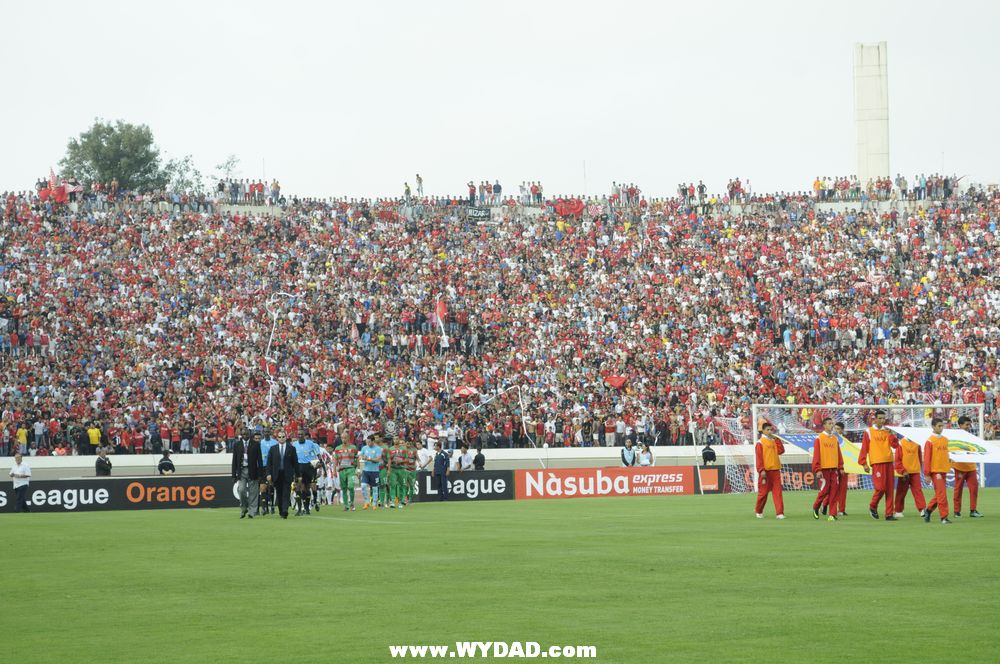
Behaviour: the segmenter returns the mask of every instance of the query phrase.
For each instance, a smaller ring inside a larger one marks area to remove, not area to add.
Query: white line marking
[[[381,523],[404,524],[414,523],[412,522],[401,521],[395,520],[385,520],[373,515],[372,519],[378,519],[377,521],[373,520],[362,520],[365,518],[357,519],[340,516],[323,516],[312,514],[307,518],[311,519],[314,517],[320,519],[326,519],[346,522],[374,524]]]

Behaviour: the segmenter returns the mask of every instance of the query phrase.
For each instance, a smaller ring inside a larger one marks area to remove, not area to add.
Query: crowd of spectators
[[[161,194],[132,194],[108,185],[59,205],[32,192],[4,194],[0,269],[0,451],[8,455],[17,444],[32,454],[86,454],[102,447],[150,453],[169,448],[182,453],[224,449],[244,430],[275,424],[292,433],[304,428],[319,439],[359,441],[371,431],[493,446],[623,444],[625,439],[662,445],[713,442],[736,421],[746,431],[752,402],[928,403],[985,402],[989,436],[997,426],[1000,295],[997,266],[998,192],[945,186],[907,208],[827,210],[808,192],[760,194],[734,179],[724,194],[710,194],[693,184],[675,198],[647,199],[635,185],[616,184],[608,196],[542,198],[539,183],[523,184],[517,197],[499,191],[489,202],[502,206],[487,223],[466,218],[465,207],[488,193],[470,181],[469,197],[409,195],[398,199],[299,199],[241,214],[212,204],[164,202]],[[264,205],[252,183],[228,182],[218,192]],[[276,182],[264,190],[274,200]]]
[[[905,201],[943,200],[951,198],[953,191],[958,188],[960,178],[935,174],[928,176],[922,174],[915,176],[910,180],[898,173],[896,178],[883,177],[874,179],[864,188],[856,176],[828,177],[816,177],[812,186],[815,200],[825,202],[842,201],[859,202],[894,200]]]

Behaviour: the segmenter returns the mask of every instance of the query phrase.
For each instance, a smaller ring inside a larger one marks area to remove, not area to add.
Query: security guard
[[[434,468],[434,475],[438,480],[439,486],[438,493],[440,501],[448,500],[449,495],[447,477],[450,472],[450,454],[442,449],[441,442],[436,442],[434,446],[435,451]]]

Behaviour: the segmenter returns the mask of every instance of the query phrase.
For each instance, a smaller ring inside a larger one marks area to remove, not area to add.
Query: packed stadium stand
[[[747,436],[751,403],[985,403],[988,439],[997,428],[1000,291],[997,262],[1000,193],[933,175],[920,193],[918,178],[855,194],[851,178],[817,179],[807,192],[760,194],[735,179],[720,196],[683,184],[672,199],[648,199],[633,185],[616,185],[606,197],[535,196],[529,187],[492,199],[412,195],[397,199],[308,199],[267,191],[233,200],[229,184],[208,195],[108,191],[63,184],[57,195],[43,179],[33,191],[4,194],[0,267],[0,402],[4,454],[19,442],[35,454],[92,452],[85,430],[96,421],[101,445],[150,453],[187,439],[192,451],[220,449],[244,428],[270,424],[356,440],[367,430],[451,437],[491,446],[620,444],[629,435],[669,446]]]

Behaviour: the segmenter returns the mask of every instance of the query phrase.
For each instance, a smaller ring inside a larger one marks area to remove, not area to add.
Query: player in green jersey
[[[355,481],[358,457],[358,450],[354,445],[343,441],[334,451],[334,456],[336,467],[340,482],[340,489],[344,511],[355,511]]]

